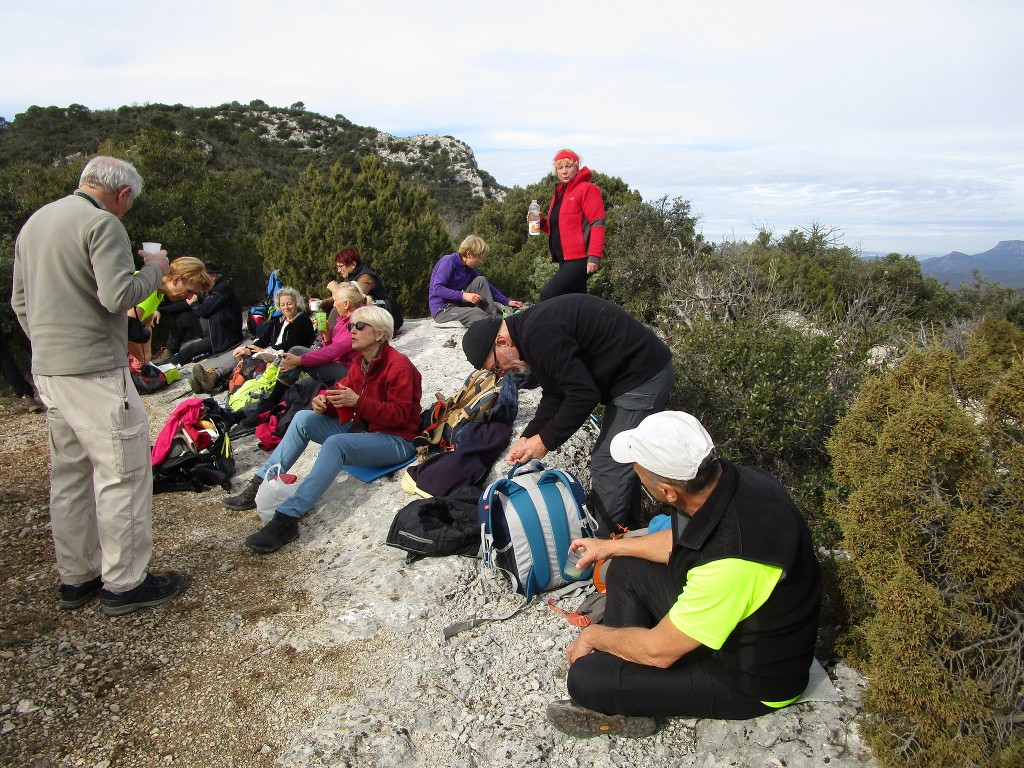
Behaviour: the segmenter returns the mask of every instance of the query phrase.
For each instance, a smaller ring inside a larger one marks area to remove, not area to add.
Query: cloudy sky
[[[507,186],[531,184],[547,174],[554,151],[572,146],[592,169],[621,178],[648,199],[680,197],[690,201],[708,240],[747,239],[762,226],[779,234],[815,223],[841,231],[843,243],[867,252],[898,252],[920,256],[985,251],[1001,240],[1024,238],[1024,4],[1017,0],[704,0],[660,0],[527,3],[312,0],[181,0],[140,3],[0,0],[0,115],[10,120],[29,106],[82,104],[94,110],[147,102],[207,106],[260,99],[279,107],[302,101],[309,110],[401,136],[424,133],[453,135],[472,146],[480,166]]]

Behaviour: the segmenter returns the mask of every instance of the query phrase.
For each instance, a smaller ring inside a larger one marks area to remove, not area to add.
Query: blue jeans
[[[310,474],[303,479],[294,495],[277,507],[278,513],[298,518],[304,516],[320,499],[345,465],[368,467],[387,467],[412,458],[416,451],[410,442],[398,436],[381,432],[368,432],[350,433],[351,423],[341,424],[336,416],[329,416],[306,410],[298,413],[289,426],[284,437],[256,475],[262,479],[273,465],[281,464],[284,472],[291,468],[311,441],[322,445]]]

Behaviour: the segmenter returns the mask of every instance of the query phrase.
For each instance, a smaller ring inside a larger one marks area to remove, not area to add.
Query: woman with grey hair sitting
[[[306,302],[300,293],[292,287],[286,286],[279,289],[275,297],[275,306],[279,313],[260,324],[258,337],[253,341],[242,345],[233,350],[234,362],[215,368],[206,368],[198,363],[193,367],[191,386],[195,393],[214,392],[223,381],[230,377],[240,359],[269,352],[282,352],[296,346],[309,347],[315,342],[315,330],[306,309]]]
[[[258,488],[271,468],[279,464],[285,473],[293,466],[311,441],[322,445],[313,467],[292,496],[278,505],[273,518],[259,531],[246,538],[245,543],[249,549],[262,554],[273,552],[299,537],[298,522],[321,498],[345,465],[387,468],[414,457],[415,450],[411,441],[419,432],[421,377],[414,364],[390,345],[394,330],[392,314],[377,306],[365,306],[354,310],[349,321],[353,347],[361,354],[344,379],[313,397],[311,411],[300,411],[291,422],[281,443],[240,493],[223,501],[225,508],[239,510],[253,509]]]

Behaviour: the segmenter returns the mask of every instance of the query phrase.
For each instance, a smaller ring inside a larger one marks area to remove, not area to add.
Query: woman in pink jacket
[[[363,293],[358,283],[352,281],[340,283],[333,281],[327,285],[332,291],[337,316],[333,325],[328,327],[321,348],[311,350],[304,347],[294,347],[282,356],[280,367],[281,375],[299,368],[328,386],[346,376],[351,365],[361,355],[352,347],[352,336],[348,328],[349,318],[354,310],[371,302]]]
[[[572,293],[587,293],[587,278],[600,268],[605,238],[605,209],[600,189],[591,182],[592,173],[588,167],[580,167],[580,157],[570,149],[563,149],[554,156],[554,169],[558,181],[546,215],[541,221],[541,230],[548,234],[552,262],[559,264],[558,272],[542,287],[540,301],[560,295]]]

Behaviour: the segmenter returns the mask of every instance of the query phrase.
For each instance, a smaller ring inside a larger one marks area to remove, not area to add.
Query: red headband
[[[580,161],[579,156],[570,150],[560,150],[555,156],[553,162],[557,164],[560,160],[567,159],[578,165]]]

